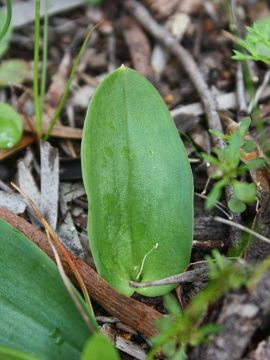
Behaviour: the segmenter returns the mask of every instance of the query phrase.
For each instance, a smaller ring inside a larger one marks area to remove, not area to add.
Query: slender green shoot
[[[0,42],[4,36],[7,32],[11,22],[12,13],[12,9],[11,0],[7,0],[6,3],[7,12],[5,22],[3,27],[0,31]]]
[[[57,108],[50,122],[49,128],[44,140],[48,141],[48,140],[55,125],[63,109],[70,90],[70,88],[76,72],[82,56],[86,48],[88,42],[93,32],[94,31],[100,26],[101,22],[99,22],[99,23],[89,30],[74,62],[69,78],[65,87],[63,95]]]
[[[35,27],[34,48],[34,81],[33,85],[34,89],[34,104],[36,120],[36,125],[38,137],[41,138],[42,136],[42,130],[41,107],[39,93],[39,76],[38,72],[39,58],[39,51],[40,29],[40,0],[36,0],[35,3]]]
[[[48,49],[48,28],[49,24],[48,7],[49,0],[46,0],[45,3],[44,25],[43,36],[43,46],[42,61],[42,65],[41,86],[40,95],[41,111],[41,115],[42,117],[44,103],[45,99],[46,85],[47,73],[47,69]]]

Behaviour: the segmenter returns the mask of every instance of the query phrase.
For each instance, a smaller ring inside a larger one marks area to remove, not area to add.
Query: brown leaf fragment
[[[146,6],[152,12],[154,17],[158,20],[163,20],[170,16],[174,11],[179,3],[179,0],[143,0],[143,2]]]
[[[66,82],[69,74],[72,61],[72,57],[70,53],[71,52],[66,52],[64,55],[62,60],[55,75],[53,76],[51,85],[50,86],[46,95],[46,105],[50,107],[55,110],[57,107],[61,99],[64,92],[66,86]]]
[[[210,143],[210,139],[209,132],[208,132],[199,124],[197,124],[193,131],[190,132],[190,135],[193,141],[199,148],[208,153],[210,152],[211,147]]]
[[[142,29],[139,25],[133,18],[127,16],[121,17],[121,24],[125,41],[130,53],[133,65],[136,70],[145,76],[150,79],[153,78],[153,71],[150,64],[151,48],[147,37]]]
[[[193,14],[197,12],[203,4],[203,0],[183,0],[179,2],[178,11],[188,14]]]
[[[151,337],[157,334],[156,321],[162,316],[159,312],[148,306],[138,301],[123,295],[114,289],[99,276],[91,267],[81,260],[71,254],[69,254],[82,278],[85,284],[91,298],[100,305],[113,316],[117,317],[118,319],[148,337]],[[4,209],[0,209],[0,217],[19,230],[46,253],[50,257],[54,260],[54,256],[51,248],[44,233],[34,227],[22,218]],[[60,257],[66,274],[74,280],[74,275],[64,257],[60,253]]]
[[[60,123],[56,124],[52,131],[51,136],[52,137],[67,139],[80,140],[82,137],[82,129],[70,127],[71,126],[66,126],[60,125]],[[27,132],[33,133],[35,130],[35,123],[34,118],[29,118],[28,116],[26,121],[26,117],[23,117],[24,121],[24,130]],[[44,135],[47,134],[49,121],[44,121],[42,132]],[[34,137],[32,142],[33,142],[35,138]]]

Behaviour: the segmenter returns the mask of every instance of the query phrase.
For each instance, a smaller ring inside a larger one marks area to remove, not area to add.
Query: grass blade
[[[101,20],[100,22],[96,24],[93,28],[91,28],[87,34],[83,43],[75,60],[68,80],[62,97],[60,102],[51,120],[49,128],[45,138],[46,142],[48,140],[55,125],[62,111],[66,101],[73,80],[82,56],[85,50],[92,33],[99,27],[102,22]]]

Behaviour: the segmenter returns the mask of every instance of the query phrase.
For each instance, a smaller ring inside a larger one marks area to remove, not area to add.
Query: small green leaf
[[[176,344],[174,339],[170,339],[172,340],[168,340],[164,345],[162,349],[167,358],[171,359],[171,357],[175,354],[176,350]]]
[[[255,159],[248,161],[245,165],[248,170],[251,170],[259,168],[265,165],[265,160],[260,158],[256,158],[258,159]]]
[[[181,346],[179,350],[177,352],[172,359],[173,360],[186,360],[186,348],[185,346]]]
[[[251,121],[250,117],[245,117],[241,122],[239,126],[239,131],[241,136],[244,136],[249,128],[251,123]]]
[[[252,140],[246,140],[243,145],[242,148],[246,153],[249,153],[255,150],[256,149],[256,145],[254,141]]]
[[[244,212],[246,209],[246,205],[240,200],[236,198],[233,198],[229,200],[228,205],[229,209],[233,212],[240,213]]]
[[[22,135],[23,131],[23,125],[22,120],[19,114],[9,105],[5,103],[0,102],[0,148],[4,149],[13,147],[20,139]]]
[[[221,194],[221,190],[220,188],[215,185],[217,184],[215,184],[210,192],[207,197],[206,204],[206,209],[211,209],[220,198]]]
[[[256,197],[256,185],[253,183],[249,183],[237,181],[235,180],[232,185],[233,185],[234,191],[237,198],[245,203],[251,203],[255,201]]]
[[[164,296],[164,305],[170,314],[176,315],[176,316],[180,314],[181,312],[179,305],[175,298],[170,294],[168,294]]]
[[[224,140],[228,140],[228,136],[226,135],[225,135],[219,131],[214,129],[209,129],[209,132],[213,135]]]
[[[240,131],[235,131],[231,136],[229,146],[228,145],[229,152],[229,156],[233,159],[237,157],[238,158],[241,146],[243,145],[243,138],[240,133]]]
[[[11,59],[13,60],[8,60],[1,63],[0,66],[0,87],[3,87],[9,85],[14,85],[22,83],[28,76],[29,72],[29,67],[28,63],[22,60],[16,59]]]
[[[206,153],[202,153],[201,155],[204,160],[209,163],[213,165],[218,165],[219,163],[219,162],[217,158],[211,155]]]
[[[243,61],[252,59],[252,56],[244,54],[239,51],[235,50],[233,50],[234,52],[234,54],[231,58],[234,60]]]
[[[225,267],[224,257],[221,254],[217,249],[213,249],[212,252],[212,256],[214,260],[215,260],[217,265],[219,269],[219,270],[223,270]]]
[[[110,341],[103,336],[99,334],[95,334],[95,335],[89,339],[84,347],[83,352],[80,360],[120,360],[120,357],[117,351],[114,346],[110,343]]]
[[[269,65],[270,61],[270,18],[266,17],[257,21],[250,27],[246,27],[247,33],[245,40],[237,38],[237,43],[249,53],[247,55],[240,52],[236,50],[234,50],[235,55],[231,58],[238,60],[243,60],[252,59],[256,61],[262,61]]]

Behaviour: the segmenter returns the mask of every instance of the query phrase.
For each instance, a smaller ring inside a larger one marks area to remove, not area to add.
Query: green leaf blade
[[[72,360],[78,359],[84,344],[89,337],[89,331],[76,308],[63,284],[55,264],[36,246],[21,233],[0,218],[0,339],[0,345],[31,354],[44,360]]]

